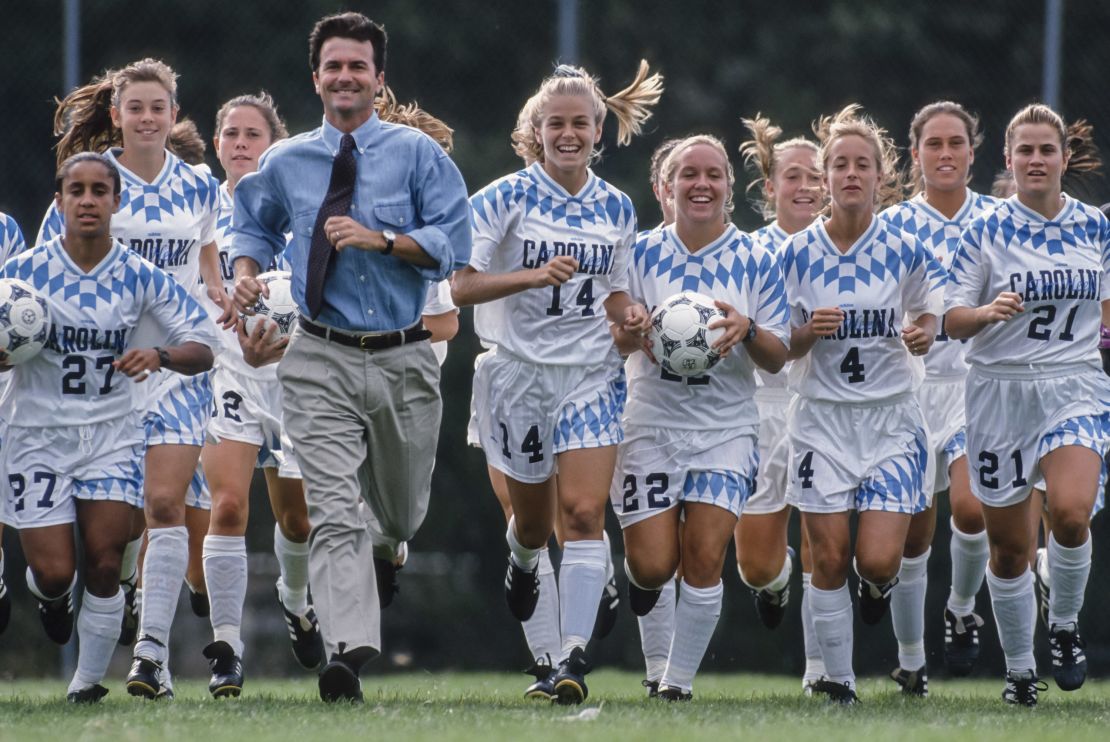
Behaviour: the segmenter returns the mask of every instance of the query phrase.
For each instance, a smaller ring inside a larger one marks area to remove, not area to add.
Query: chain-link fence
[[[1011,113],[1040,94],[1045,7],[1043,0],[939,0],[935,2],[828,0],[811,4],[742,1],[579,0],[578,60],[600,76],[606,92],[628,83],[641,56],[666,75],[666,92],[645,135],[619,150],[609,129],[598,172],[631,195],[647,225],[659,218],[647,181],[648,157],[662,138],[707,130],[722,137],[733,151],[744,136],[738,119],[762,111],[791,134],[807,134],[811,120],[857,100],[904,145],[912,112],[936,98],[955,99],[981,114],[986,138],[973,166],[973,187],[985,191],[1002,165],[1002,133]],[[208,140],[221,101],[263,87],[273,94],[293,133],[318,125],[321,113],[307,64],[307,32],[321,14],[356,8],[384,23],[392,36],[386,78],[402,101],[413,99],[454,126],[457,161],[472,191],[519,166],[508,145],[518,109],[556,61],[557,1],[490,0],[482,4],[428,0],[422,3],[277,0],[270,2],[88,0],[80,4],[80,79],[147,55],[163,58],[179,72],[181,113],[194,119]],[[444,417],[430,514],[412,546],[413,557],[401,575],[402,592],[385,615],[386,660],[376,667],[507,668],[527,660],[520,631],[503,606],[504,518],[490,491],[481,454],[465,445],[472,360],[478,349],[465,311],[462,329],[443,370]],[[9,4],[0,33],[5,175],[0,188],[0,204],[32,238],[53,192],[53,97],[63,95],[63,1]],[[1110,152],[1110,103],[1102,81],[1110,67],[1110,4],[1089,0],[1065,1],[1060,108],[1066,117],[1090,119],[1103,152]],[[713,669],[799,672],[802,664],[796,581],[788,618],[773,635],[762,630],[729,556],[723,615],[704,667]],[[279,673],[293,669],[272,595],[271,527],[265,495],[255,491],[248,545],[252,552],[252,590],[245,621],[252,674]],[[52,671],[56,650],[42,635],[25,587],[16,533],[6,530],[7,577],[17,600],[14,622],[0,641],[0,674],[27,675]],[[1095,563],[1083,618],[1095,675],[1110,666],[1110,627],[1097,619],[1110,613],[1106,545],[1110,539],[1104,516],[1094,527]],[[927,645],[931,662],[940,659],[942,605],[949,581],[947,508],[944,497],[930,569]],[[174,661],[178,671],[200,672],[208,628],[183,605],[176,623]],[[860,627],[855,663],[862,672],[888,671],[895,661],[895,643],[886,621],[879,628]],[[641,665],[632,615],[624,608],[617,630],[595,650],[599,664]],[[1076,192],[1091,203],[1110,200],[1106,181],[1095,178]],[[987,668],[1002,668],[989,616],[984,648]],[[743,229],[760,225],[756,211],[740,208],[735,219]],[[979,600],[980,612],[989,614],[985,590]]]

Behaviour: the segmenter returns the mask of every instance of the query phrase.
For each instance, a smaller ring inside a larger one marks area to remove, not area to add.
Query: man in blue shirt
[[[426,513],[440,420],[439,368],[420,321],[428,282],[441,280],[470,260],[471,240],[466,187],[456,167],[434,140],[411,128],[381,122],[373,109],[374,98],[383,87],[387,37],[383,28],[357,12],[320,19],[309,38],[313,82],[325,108],[322,127],[276,144],[261,158],[259,172],[243,177],[235,191],[232,256],[236,277],[235,303],[246,311],[265,289],[254,277],[283,248],[292,271],[293,296],[302,314],[278,370],[284,394],[286,427],[302,470],[311,526],[310,583],[329,661],[320,673],[320,695],[325,701],[361,700],[359,668],[380,652],[380,608],[371,556],[392,560],[400,543],[412,537]],[[373,539],[358,505],[363,499],[370,508],[375,529]]]

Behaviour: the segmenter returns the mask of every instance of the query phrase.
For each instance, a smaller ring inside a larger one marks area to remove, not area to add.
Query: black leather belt
[[[349,333],[314,323],[301,316],[299,320],[300,325],[308,334],[347,346],[369,351],[374,350],[382,350],[403,345],[408,343],[426,340],[431,337],[431,332],[422,326],[421,322],[403,330],[379,333]]]

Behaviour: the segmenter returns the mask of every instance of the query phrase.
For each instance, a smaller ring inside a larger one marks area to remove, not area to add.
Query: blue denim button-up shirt
[[[441,280],[468,263],[472,244],[466,186],[455,164],[432,139],[413,128],[381,122],[376,113],[354,132],[358,175],[349,217],[372,230],[392,229],[413,239],[439,264],[433,268],[418,267],[395,256],[350,247],[336,253],[324,285],[324,305],[316,321],[350,331],[390,331],[412,326],[421,316],[429,282]],[[234,190],[231,260],[250,257],[260,266],[269,265],[273,257],[283,250],[292,272],[292,295],[306,317],[305,284],[308,256],[317,215],[328,188],[333,160],[339,149],[342,133],[325,120],[320,128],[275,144],[261,157],[259,170],[244,177]],[[286,246],[286,234],[293,234]]]

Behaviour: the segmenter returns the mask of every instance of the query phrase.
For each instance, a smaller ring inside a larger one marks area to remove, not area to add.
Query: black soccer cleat
[[[583,647],[574,647],[568,658],[560,663],[554,678],[554,701],[561,705],[570,705],[582,703],[588,696],[588,690],[584,677],[592,669]]]
[[[523,672],[535,676],[535,681],[527,687],[523,696],[528,699],[536,699],[550,701],[555,697],[554,686],[554,679],[556,671],[552,665],[549,656],[537,658],[533,665]]]
[[[596,617],[592,638],[598,640],[603,639],[609,635],[616,624],[620,599],[619,592],[616,584],[615,577],[611,577],[603,588]]]
[[[1006,703],[1031,707],[1037,706],[1039,692],[1047,691],[1047,684],[1039,680],[1033,671],[1029,670],[1022,673],[1017,673],[1007,670],[1005,687],[1002,693],[1002,698]]]
[[[1039,619],[1046,630],[1052,630],[1049,618],[1051,591],[1049,580],[1044,576],[1048,574],[1047,555],[1047,549],[1043,548],[1037,549],[1033,571],[1034,583],[1037,600],[1037,611]]]
[[[191,609],[195,616],[202,618],[207,618],[210,616],[211,608],[209,599],[207,593],[195,591],[192,586],[188,586],[189,592],[189,601]]]
[[[380,609],[389,608],[396,594],[400,592],[400,588],[396,574],[402,569],[402,565],[397,565],[393,560],[375,557],[373,559],[376,578],[376,582],[380,605]]]
[[[878,624],[888,610],[892,592],[898,581],[897,577],[883,585],[876,585],[860,577],[858,585],[858,595],[861,620],[865,623],[871,625]]]
[[[628,588],[629,606],[633,614],[638,617],[644,617],[654,608],[663,590],[653,590],[642,588],[636,585],[630,580],[628,584]]]
[[[979,630],[984,624],[983,618],[974,613],[957,617],[946,608],[944,612],[945,628],[945,637],[944,652],[946,664],[950,673],[956,677],[963,677],[971,674],[979,655]]]
[[[136,586],[135,581],[122,581],[120,586],[124,594],[125,603],[121,623],[121,628],[118,643],[124,646],[130,646],[134,641],[139,627],[141,604],[141,591]]]
[[[152,659],[136,656],[126,680],[126,689],[130,695],[152,700],[164,694],[164,690],[161,681],[162,668],[161,664]]]
[[[5,631],[10,621],[12,606],[12,602],[11,595],[3,579],[3,575],[0,573],[0,635]]]
[[[71,591],[67,590],[65,594],[57,598],[38,602],[39,617],[46,634],[52,641],[60,645],[65,645],[71,638],[74,625],[74,617]]]
[[[762,624],[768,629],[775,629],[780,625],[785,615],[785,609],[789,601],[789,583],[780,590],[775,591],[765,588],[758,590],[751,589],[757,613]]]
[[[1086,644],[1080,635],[1075,623],[1062,624],[1053,624],[1049,632],[1049,644],[1052,658],[1053,674],[1056,684],[1061,690],[1068,691],[1076,690],[1084,684],[1087,673],[1087,662],[1084,651]]]
[[[928,680],[926,667],[922,666],[919,670],[912,671],[897,667],[890,673],[890,677],[900,686],[902,694],[908,696],[922,698],[928,697]]]
[[[357,671],[349,664],[333,655],[332,660],[326,664],[320,673],[318,681],[320,697],[324,702],[331,703],[339,702],[360,703],[364,700],[359,677]]]
[[[826,696],[829,701],[843,705],[855,705],[860,703],[860,700],[855,692],[847,682],[840,683],[823,678],[813,682],[811,695],[815,696],[820,695]]]
[[[325,661],[325,652],[317,618],[311,604],[304,615],[298,615],[288,610],[282,602],[280,591],[275,584],[275,595],[283,614],[290,638],[293,653],[298,663],[307,670],[317,669]]]
[[[647,694],[649,699],[657,697],[660,689],[660,680],[654,680],[644,679],[641,684],[647,690]]]
[[[688,702],[692,700],[692,692],[684,690],[678,687],[660,685],[656,698],[669,702]]]
[[[244,680],[244,676],[241,658],[235,654],[234,650],[228,642],[222,641],[215,641],[204,648],[203,655],[208,661],[212,675],[208,687],[213,698],[237,698],[241,694]]]
[[[99,703],[110,691],[100,684],[93,684],[91,686],[67,693],[66,699],[68,703],[75,704],[92,704]]]
[[[523,622],[529,620],[534,613],[539,599],[539,589],[538,566],[530,571],[517,566],[510,554],[508,570],[505,581],[505,595],[511,613],[519,621]]]

